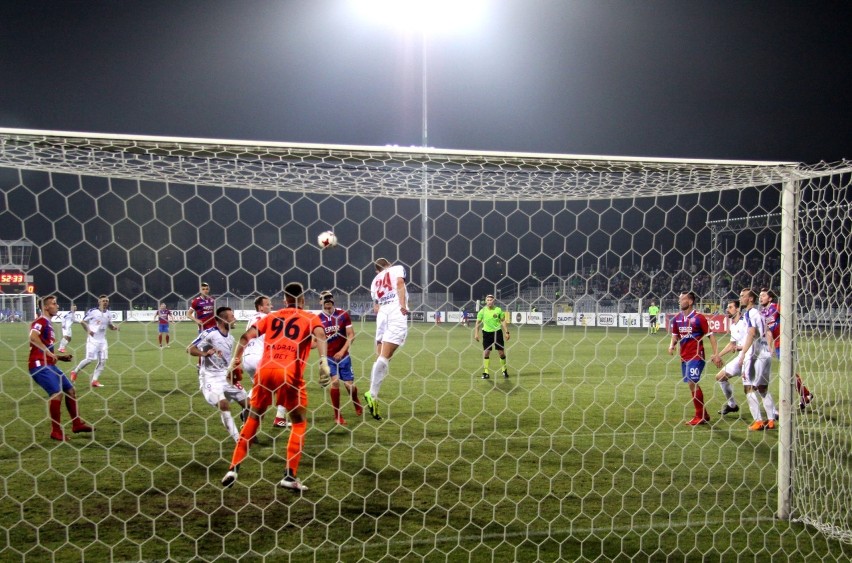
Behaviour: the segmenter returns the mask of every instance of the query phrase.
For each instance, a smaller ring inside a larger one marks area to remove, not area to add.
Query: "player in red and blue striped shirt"
[[[346,391],[350,394],[357,416],[362,416],[363,410],[359,400],[357,387],[354,382],[354,376],[349,349],[355,337],[355,333],[350,316],[345,310],[335,307],[333,295],[329,292],[323,292],[320,298],[322,307],[322,311],[319,316],[327,338],[327,352],[331,375],[330,395],[336,424],[343,425],[347,424],[340,413],[340,382],[342,381]]]
[[[51,439],[66,442],[69,438],[65,436],[61,423],[61,399],[64,394],[66,407],[72,420],[72,429],[73,433],[92,432],[93,428],[86,424],[79,416],[77,406],[77,397],[73,384],[57,366],[56,361],[71,361],[73,355],[69,353],[54,354],[55,333],[50,318],[56,315],[58,308],[55,296],[43,297],[41,304],[42,315],[31,324],[29,335],[30,351],[28,361],[29,371],[34,381],[45,390],[48,396],[49,413],[51,422]]]
[[[710,330],[706,317],[694,309],[696,297],[693,291],[680,293],[679,304],[681,311],[673,319],[671,325],[672,340],[668,350],[672,356],[678,343],[680,344],[681,365],[683,381],[689,385],[695,410],[695,417],[685,424],[692,426],[704,424],[710,420],[705,406],[703,393],[700,387],[699,382],[705,366],[705,353],[702,340],[706,335],[709,339],[713,353],[714,358],[717,354],[718,350],[716,338]]]
[[[161,303],[159,308],[156,313],[156,317],[158,322],[158,342],[160,347],[163,348],[163,338],[165,335],[165,343],[167,348],[170,347],[170,329],[171,311],[167,308],[165,303]]]
[[[198,326],[199,333],[206,329],[216,327],[215,308],[215,299],[209,295],[210,288],[207,283],[202,282],[200,289],[200,295],[196,297],[192,300],[187,314]]]

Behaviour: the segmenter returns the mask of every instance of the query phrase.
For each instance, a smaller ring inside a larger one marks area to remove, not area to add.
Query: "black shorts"
[[[500,350],[504,350],[504,339],[502,330],[497,330],[499,331],[491,332],[483,331],[483,337],[482,341],[484,350],[492,349]]]
[[[658,321],[657,317],[655,316],[650,316],[650,318],[649,320],[651,325],[656,325]]]

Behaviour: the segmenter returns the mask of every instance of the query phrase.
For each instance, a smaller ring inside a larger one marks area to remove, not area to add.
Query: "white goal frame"
[[[778,454],[778,490],[777,517],[784,520],[796,519],[794,479],[796,420],[793,416],[796,366],[797,311],[798,233],[801,226],[801,183],[817,178],[852,173],[850,162],[810,165],[780,161],[680,159],[498,152],[392,147],[301,144],[148,136],[134,136],[21,129],[0,129],[0,167],[28,170],[136,180],[338,196],[381,197],[421,201],[427,211],[430,201],[470,200],[575,201],[688,195],[767,186],[781,186],[781,268],[780,303],[783,314],[780,365],[780,436]],[[422,294],[418,314],[427,319],[428,298],[432,265],[426,261],[420,281]]]

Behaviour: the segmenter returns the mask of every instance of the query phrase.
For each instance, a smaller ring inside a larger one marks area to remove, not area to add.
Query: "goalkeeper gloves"
[[[321,356],[319,363],[319,382],[322,387],[328,386],[330,382],[330,370],[328,362],[326,356]]]

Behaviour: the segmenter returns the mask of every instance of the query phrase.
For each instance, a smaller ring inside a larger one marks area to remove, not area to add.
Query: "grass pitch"
[[[393,359],[379,399],[385,420],[357,419],[347,398],[341,401],[348,426],[335,426],[329,396],[315,382],[309,389],[309,427],[299,477],[311,489],[302,495],[275,487],[282,474],[288,432],[272,429],[269,413],[232,490],[219,485],[234,447],[215,410],[200,396],[194,363],[184,350],[196,331],[188,325],[176,326],[171,349],[156,347],[156,325],[124,323],[119,333],[110,333],[110,355],[101,390],[89,388],[90,365],[77,381],[82,416],[97,428],[93,436],[74,435],[70,444],[50,441],[45,396],[26,373],[27,324],[0,324],[0,434],[0,484],[0,561],[144,560],[452,560],[456,561],[655,560],[844,560],[852,557],[851,546],[828,540],[809,527],[776,520],[777,432],[749,433],[747,409],[723,419],[716,413],[723,401],[709,365],[702,383],[712,416],[711,424],[693,429],[682,424],[694,414],[687,386],[681,383],[679,358],[667,355],[668,335],[663,332],[547,327],[515,327],[508,345],[509,379],[501,378],[496,353],[491,356],[492,379],[482,380],[481,346],[472,340],[472,328],[413,324],[408,341]],[[359,392],[367,391],[373,358],[372,324],[356,324],[357,339],[352,350]],[[86,348],[78,335],[72,346],[79,360]],[[67,374],[76,364],[61,364]]]

